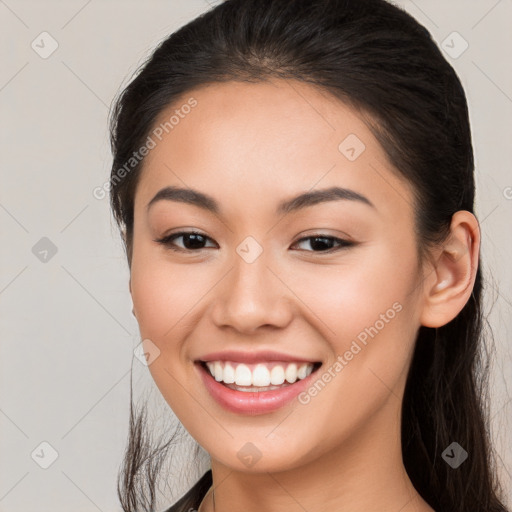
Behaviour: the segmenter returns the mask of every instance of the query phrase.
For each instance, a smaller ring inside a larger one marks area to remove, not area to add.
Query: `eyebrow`
[[[361,194],[350,189],[338,187],[333,187],[325,189],[310,191],[301,194],[279,204],[276,210],[276,214],[285,214],[321,203],[338,200],[343,200],[356,201],[367,205],[376,209],[375,205],[367,198]],[[156,202],[163,201],[172,201],[184,203],[196,206],[215,214],[220,214],[220,207],[217,201],[213,197],[193,189],[170,186],[160,189],[147,205],[147,212]]]

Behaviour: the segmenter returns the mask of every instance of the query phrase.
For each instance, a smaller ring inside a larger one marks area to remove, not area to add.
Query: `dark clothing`
[[[172,506],[163,512],[188,512],[197,511],[201,502],[212,484],[212,475],[211,470],[208,470],[193,487]]]

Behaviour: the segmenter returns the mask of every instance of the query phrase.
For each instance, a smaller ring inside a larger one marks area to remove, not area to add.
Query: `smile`
[[[200,377],[211,397],[221,406],[231,412],[253,415],[268,413],[277,410],[292,401],[298,394],[309,386],[313,374],[321,367],[321,362],[287,361],[266,361],[251,363],[243,363],[225,360],[212,360],[208,361],[197,361],[196,366],[200,373]]]
[[[231,389],[236,389],[240,391],[260,391],[270,389],[277,389],[285,383],[292,384],[307,377],[313,371],[314,363],[279,362],[269,362],[254,364],[247,364],[228,361],[209,361],[206,364],[211,374],[217,382],[221,382],[228,385]]]

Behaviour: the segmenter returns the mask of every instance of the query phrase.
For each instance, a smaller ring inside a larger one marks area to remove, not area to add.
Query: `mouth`
[[[239,363],[230,361],[201,361],[203,368],[208,371],[213,378],[218,382],[225,385],[229,388],[244,392],[252,391],[261,392],[288,386],[294,384],[297,380],[302,380],[309,376],[312,372],[318,369],[321,363],[287,362],[279,362],[275,361],[252,364]]]
[[[234,361],[216,360],[204,361],[200,360],[195,362],[202,380],[210,394],[221,406],[232,412],[247,414],[261,414],[273,411],[280,408],[291,401],[308,386],[321,366],[322,362],[286,361],[264,361],[252,363],[243,363]]]

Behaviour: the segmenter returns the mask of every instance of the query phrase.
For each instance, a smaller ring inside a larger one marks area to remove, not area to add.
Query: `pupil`
[[[314,237],[311,242],[311,245],[313,249],[321,249],[319,250],[326,249],[330,249],[329,244],[332,241],[324,237]],[[320,240],[320,244],[316,243]]]
[[[204,243],[203,236],[198,234],[189,234],[184,237],[184,245],[188,248],[202,248],[202,244]],[[188,244],[187,242],[188,239]]]

